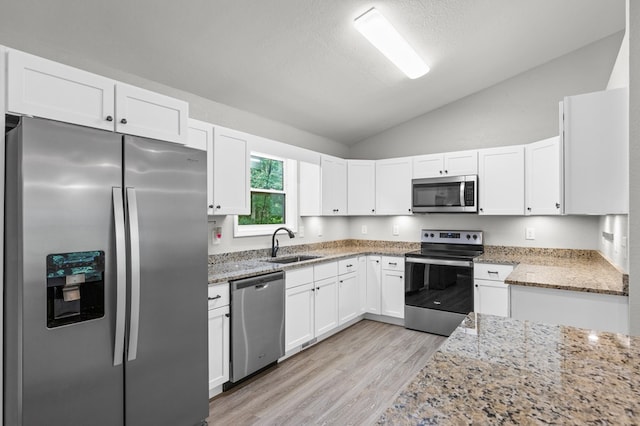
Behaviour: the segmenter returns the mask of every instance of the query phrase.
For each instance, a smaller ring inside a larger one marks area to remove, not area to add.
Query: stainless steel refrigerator
[[[27,117],[6,135],[5,262],[4,425],[162,425],[173,426],[201,424],[208,415],[207,362],[207,264],[206,153],[175,144]]]

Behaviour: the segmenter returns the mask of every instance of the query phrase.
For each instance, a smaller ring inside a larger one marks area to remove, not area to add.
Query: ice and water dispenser
[[[51,254],[47,256],[47,327],[52,328],[86,321],[104,316],[105,303],[104,280],[104,251],[88,251],[86,252],[78,252]]]

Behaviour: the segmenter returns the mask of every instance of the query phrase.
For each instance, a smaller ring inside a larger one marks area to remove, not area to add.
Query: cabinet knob
[[[375,211],[375,209],[371,209],[371,212],[374,213]]]
[[[478,284],[475,284],[476,289],[478,286]]]
[[[223,296],[219,295],[214,296],[216,297],[208,297],[208,300],[216,300],[221,298]]]
[[[219,210],[220,208],[221,210],[221,206],[220,205],[216,205],[216,207],[215,208]]]
[[[310,290],[315,292],[315,288],[313,288]]]
[[[527,211],[531,212],[530,211],[532,210],[531,207],[527,207]]]
[[[445,174],[448,174],[448,170],[445,170]]]
[[[120,121],[121,124],[127,124],[127,120],[126,118],[122,118]]]
[[[555,206],[556,208],[560,208],[560,203],[556,203]]]
[[[443,171],[441,170],[438,172],[441,174],[443,174]]]
[[[113,117],[110,115],[109,114],[106,118],[106,121],[110,122],[113,121]]]
[[[230,316],[231,315],[227,313],[226,315],[225,313],[225,317],[229,318]]]
[[[408,212],[411,212],[411,208],[410,209],[409,207]]]
[[[207,207],[212,209],[215,207],[213,206],[215,205],[211,204]]]
[[[480,211],[483,212],[483,208],[480,208]]]

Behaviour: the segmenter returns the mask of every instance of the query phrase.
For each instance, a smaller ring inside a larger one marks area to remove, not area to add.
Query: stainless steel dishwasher
[[[230,382],[235,383],[244,378],[275,362],[284,355],[285,337],[285,295],[284,272],[273,273],[230,282],[231,290],[231,375]]]

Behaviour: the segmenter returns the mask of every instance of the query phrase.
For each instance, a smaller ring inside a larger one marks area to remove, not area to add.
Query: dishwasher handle
[[[278,272],[237,280],[230,282],[232,292],[240,290],[245,288],[252,287],[256,287],[257,290],[266,289],[268,284],[275,281],[284,280],[284,272]],[[258,286],[262,286],[259,289]]]

